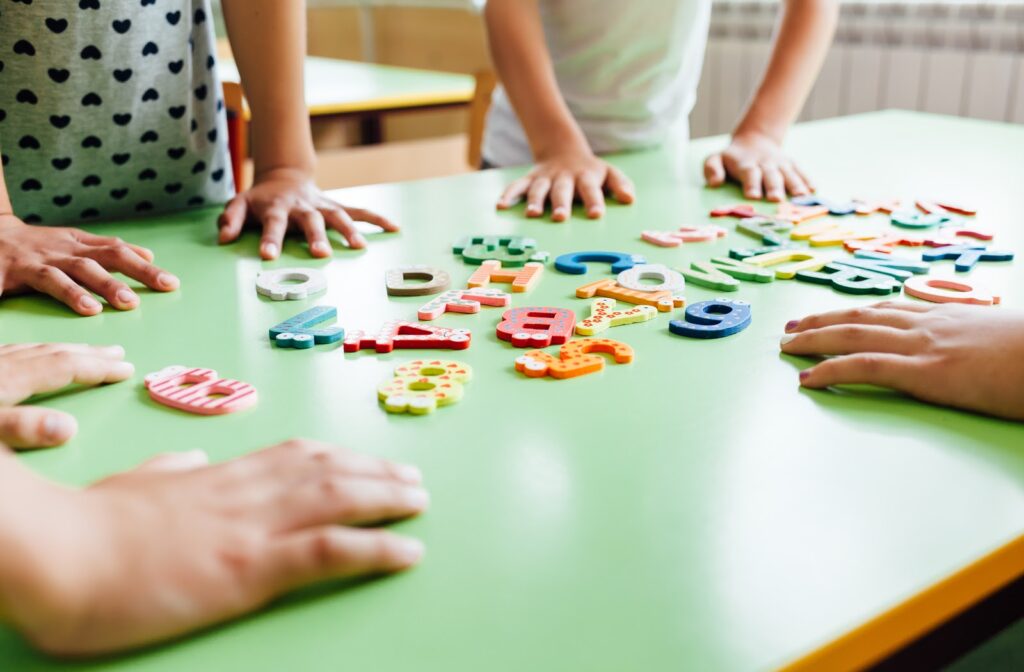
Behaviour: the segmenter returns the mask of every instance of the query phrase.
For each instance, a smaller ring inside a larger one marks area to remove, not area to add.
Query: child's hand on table
[[[802,386],[813,388],[824,388],[832,385],[861,383],[893,388],[927,402],[970,410],[1016,420],[1024,420],[1024,312],[984,306],[938,305],[895,302],[884,302],[868,307],[843,310],[814,315],[787,324],[781,347],[784,353],[795,355],[837,355],[799,373]]]
[[[276,169],[257,176],[252,187],[229,202],[219,220],[219,242],[224,245],[237,239],[247,221],[262,223],[263,228],[260,249],[262,259],[271,260],[279,256],[286,232],[292,227],[300,229],[308,242],[311,257],[330,257],[331,247],[325,228],[337,230],[353,248],[365,248],[366,240],[355,228],[354,221],[368,222],[393,233],[400,228],[385,217],[364,209],[343,206],[326,197],[316,186],[309,175],[298,169]]]
[[[81,315],[89,316],[102,312],[102,306],[90,293],[100,294],[111,306],[121,310],[131,310],[138,306],[139,298],[128,285],[112,276],[110,272],[119,272],[144,284],[154,290],[164,292],[176,290],[180,282],[175,276],[152,264],[153,254],[147,249],[127,243],[117,238],[100,236],[72,228],[27,225],[14,215],[0,215],[0,295],[34,290],[53,296]]]
[[[539,217],[544,214],[546,202],[550,199],[552,211],[552,221],[561,222],[567,220],[571,212],[574,196],[578,195],[583,204],[587,217],[592,219],[601,217],[605,210],[604,188],[618,201],[624,204],[633,203],[635,196],[634,185],[623,172],[597,157],[588,148],[541,159],[528,175],[514,181],[506,189],[497,203],[498,210],[510,209],[525,196],[527,205],[525,213],[527,217]]]
[[[402,571],[417,563],[423,553],[420,541],[365,526],[413,516],[426,509],[428,500],[417,469],[310,441],[292,441],[211,467],[202,450],[160,456],[135,469],[104,480],[84,490],[73,490],[44,481],[0,451],[0,497],[17,497],[17,506],[0,507],[0,536],[5,542],[0,564],[0,616],[42,650],[61,656],[92,655],[150,644],[242,615],[285,593],[315,582]]]
[[[70,439],[78,429],[74,417],[59,411],[32,406],[19,407],[15,405],[34,395],[58,390],[71,384],[94,385],[123,381],[133,375],[134,367],[123,360],[125,353],[120,346],[99,347],[68,344],[16,344],[12,345],[0,345],[0,442],[15,448],[35,448],[59,445]]]
[[[812,183],[796,164],[783,153],[780,143],[768,135],[756,133],[738,133],[733,136],[728,148],[707,158],[704,167],[705,179],[709,187],[718,187],[731,179],[741,184],[745,198],[760,199],[765,197],[770,201],[777,202],[785,200],[787,193],[794,196],[806,195],[814,191]]]

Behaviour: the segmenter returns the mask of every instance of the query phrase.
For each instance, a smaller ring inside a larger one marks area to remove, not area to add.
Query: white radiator
[[[1024,124],[1024,0],[1005,0],[1001,2],[843,2],[836,39],[800,117],[801,121],[892,108],[915,110]],[[696,104],[691,117],[691,134],[695,137],[731,132],[759,80],[767,61],[778,9],[778,1],[742,2],[715,0],[709,42]]]

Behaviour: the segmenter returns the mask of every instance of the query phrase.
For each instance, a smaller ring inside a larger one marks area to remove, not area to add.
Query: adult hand
[[[984,306],[884,302],[867,307],[842,310],[815,315],[790,322],[782,339],[782,351],[794,355],[835,356],[799,373],[802,386],[820,388],[842,384],[865,383],[896,389],[926,402],[965,409],[1016,420],[1024,420],[1024,312]]]

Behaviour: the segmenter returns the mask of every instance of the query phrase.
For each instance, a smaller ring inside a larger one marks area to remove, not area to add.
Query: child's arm
[[[356,231],[353,220],[365,221],[394,232],[399,228],[384,217],[362,209],[344,207],[325,197],[312,182],[315,159],[308,113],[304,100],[303,69],[306,47],[305,3],[301,0],[224,0],[222,4],[228,31],[246,95],[252,111],[252,143],[255,166],[254,184],[249,190],[236,196],[226,207],[219,223],[221,244],[237,239],[247,219],[258,220],[264,227],[259,251],[264,259],[275,259],[280,253],[286,231],[291,227],[299,228],[307,239],[312,257],[328,257],[332,252],[324,227],[336,230],[356,249],[365,246],[365,239]]]
[[[930,403],[961,408],[1024,422],[1024,312],[980,306],[894,302],[884,302],[869,307],[842,310],[811,316],[788,323],[781,344],[782,352],[794,355],[835,356],[800,372],[801,385],[812,388],[861,383],[893,388]]]
[[[705,163],[705,179],[710,186],[720,186],[728,177],[740,182],[747,198],[759,199],[765,196],[772,201],[782,201],[787,194],[802,195],[814,190],[810,181],[794,163],[783,154],[781,147],[785,133],[799,113],[816,78],[831,42],[838,16],[838,3],[834,0],[785,0],[781,20],[765,75],[744,116],[734,131],[731,144],[724,152],[710,156]]]
[[[40,649],[57,656],[86,656],[143,646],[228,620],[263,606],[277,596],[315,582],[400,571],[418,563],[423,549],[419,541],[366,526],[416,515],[426,509],[428,498],[415,468],[308,441],[292,441],[211,467],[201,451],[164,455],[82,490],[65,488],[38,478],[0,445],[0,622],[7,622]]]
[[[527,176],[512,183],[497,202],[498,209],[507,209],[526,196],[526,216],[539,218],[544,212],[545,204],[550,197],[553,221],[564,221],[570,214],[574,195],[579,194],[589,218],[600,217],[604,211],[603,187],[607,187],[618,201],[630,204],[634,199],[634,186],[623,173],[595,156],[560,93],[544,38],[537,0],[488,0],[484,12],[492,55],[503,85],[527,135],[537,165]]]
[[[77,431],[77,422],[68,414],[40,407],[15,406],[34,395],[57,391],[73,383],[81,385],[95,385],[118,382],[130,378],[134,372],[133,365],[124,361],[124,350],[119,346],[100,347],[70,344],[14,344],[0,346],[0,443],[16,448],[36,448],[60,445],[70,439]]]
[[[172,291],[179,286],[178,278],[152,264],[153,254],[145,248],[125,243],[119,239],[99,236],[75,228],[28,226],[13,211],[1,165],[0,167],[0,295],[34,290],[53,296],[81,315],[95,315],[103,309],[89,291],[99,294],[112,306],[121,310],[131,310],[139,304],[139,298],[126,284],[114,278],[110,272],[120,272],[158,291]]]

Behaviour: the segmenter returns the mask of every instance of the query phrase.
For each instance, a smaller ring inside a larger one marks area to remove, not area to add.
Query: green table
[[[473,347],[456,355],[476,369],[463,402],[427,417],[393,416],[378,407],[375,387],[399,363],[422,351],[350,355],[333,346],[307,351],[274,350],[265,335],[270,326],[314,304],[337,305],[344,327],[374,329],[389,318],[412,319],[421,300],[385,296],[384,269],[411,264],[441,265],[461,284],[473,270],[450,255],[450,242],[465,233],[518,233],[533,237],[552,254],[589,249],[629,250],[675,267],[751,241],[732,232],[725,240],[664,250],[638,241],[640,231],[706,222],[708,208],[737,200],[737,191],[702,189],[700,159],[722,139],[696,141],[685,154],[664,150],[615,158],[638,183],[639,201],[632,207],[611,206],[604,220],[556,224],[493,211],[494,198],[515,171],[493,171],[431,181],[350,189],[338,195],[350,204],[376,208],[404,224],[401,235],[376,237],[366,252],[340,251],[329,265],[309,259],[298,242],[274,265],[259,262],[255,234],[227,249],[215,245],[215,210],[96,228],[150,247],[183,281],[179,293],[145,295],[140,310],[79,319],[51,300],[33,297],[4,300],[0,309],[3,340],[122,343],[139,372],[132,382],[58,396],[45,402],[79,417],[80,436],[63,448],[23,456],[33,468],[60,481],[83,484],[160,452],[202,447],[221,460],[299,434],[419,464],[434,498],[428,514],[399,528],[426,541],[429,551],[421,568],[399,577],[296,597],[236,624],[121,659],[81,665],[81,669],[411,670],[652,670],[843,666],[883,657],[1024,572],[1024,426],[933,407],[879,391],[800,391],[796,372],[810,361],[779,355],[777,342],[786,321],[811,312],[873,301],[794,281],[744,285],[736,295],[753,303],[754,324],[734,337],[703,342],[670,335],[667,316],[607,332],[636,348],[636,361],[574,380],[528,379],[513,370],[519,351],[494,336],[500,309],[484,308],[479,315],[444,315],[437,323],[473,329]],[[801,125],[789,145],[828,196],[943,195],[978,203],[981,221],[998,230],[998,245],[1024,252],[1018,195],[1024,145],[1021,127],[902,113],[884,113]],[[255,410],[227,417],[193,417],[149,402],[141,375],[175,363],[207,367],[258,386],[261,401]],[[257,297],[252,284],[261,267],[323,266],[331,280],[327,295],[315,301],[273,302]],[[610,274],[597,264],[584,276],[563,275],[549,266],[535,291],[514,296],[513,305],[564,306],[585,314],[590,302],[574,298],[575,287]],[[1024,307],[1024,262],[980,266],[971,276],[1003,291],[1006,306]],[[56,670],[8,631],[0,630],[0,669]],[[714,298],[719,293],[689,286],[688,302]]]

